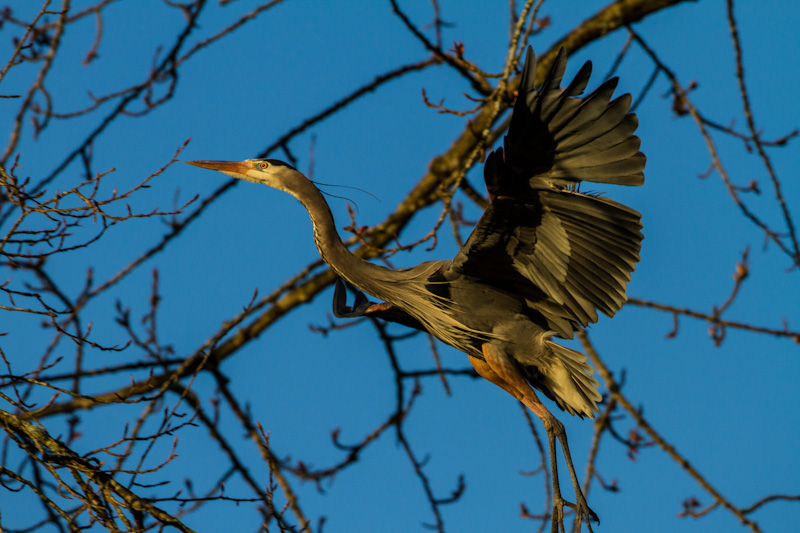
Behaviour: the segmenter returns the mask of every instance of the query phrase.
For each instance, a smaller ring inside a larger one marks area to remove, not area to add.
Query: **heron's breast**
[[[432,334],[442,341],[472,356],[483,358],[481,346],[488,341],[512,341],[501,334],[501,325],[520,320],[520,312],[523,306],[522,300],[511,294],[465,280],[449,282],[446,287],[440,287],[431,299],[438,310],[421,320]]]

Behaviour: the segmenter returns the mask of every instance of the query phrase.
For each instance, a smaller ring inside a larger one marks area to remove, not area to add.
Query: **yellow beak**
[[[246,174],[248,170],[254,168],[252,163],[248,161],[223,161],[201,160],[195,161],[186,161],[186,163],[203,168],[229,173],[229,172],[241,174]]]

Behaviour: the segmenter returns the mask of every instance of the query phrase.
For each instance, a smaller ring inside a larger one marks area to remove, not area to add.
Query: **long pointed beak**
[[[246,174],[253,166],[251,162],[247,161],[223,161],[201,160],[195,161],[186,161],[186,163],[203,168],[214,170],[226,173]]]

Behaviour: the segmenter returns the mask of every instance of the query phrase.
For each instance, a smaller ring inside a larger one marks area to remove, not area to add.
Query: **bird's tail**
[[[597,404],[602,398],[598,391],[599,383],[593,375],[595,370],[587,363],[587,357],[583,353],[567,348],[549,340],[545,340],[544,345],[548,353],[553,358],[544,365],[537,365],[535,377],[529,374],[531,382],[551,399],[555,401],[560,408],[574,415],[584,417],[593,418],[598,409]]]

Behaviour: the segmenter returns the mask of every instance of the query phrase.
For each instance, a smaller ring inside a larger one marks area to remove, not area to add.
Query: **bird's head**
[[[208,160],[186,161],[192,165],[218,171],[235,178],[258,183],[262,183],[274,188],[288,192],[292,194],[310,181],[293,167],[287,163],[274,159],[248,159],[243,161],[212,161]]]

